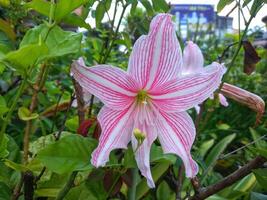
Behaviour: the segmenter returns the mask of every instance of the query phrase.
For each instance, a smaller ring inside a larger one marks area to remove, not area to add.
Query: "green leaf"
[[[156,192],[157,200],[167,200],[165,199],[171,200],[175,200],[175,196],[176,197],[174,192],[171,190],[169,186],[166,182],[167,181],[162,181],[158,187]]]
[[[214,195],[213,195],[207,198],[207,200],[229,200],[227,199],[222,197],[216,194]]]
[[[254,141],[256,141],[255,144],[256,147],[259,148],[266,148],[267,146],[267,145],[263,138],[260,140],[258,139],[261,137],[257,132],[256,130],[250,127],[249,130],[251,134]]]
[[[11,199],[12,191],[4,182],[0,182],[0,192],[1,190],[0,195],[0,200],[6,200]]]
[[[58,193],[60,190],[60,188],[39,188],[41,189],[36,189],[35,191],[35,195],[41,197],[56,197]]]
[[[137,166],[135,159],[135,158],[132,148],[127,148],[127,150],[125,152],[123,160],[123,164],[125,167],[126,168],[133,168]]]
[[[46,16],[49,16],[50,11],[50,7],[51,3],[47,1],[41,0],[33,0],[29,2],[24,5],[26,7],[24,8],[29,8],[33,9],[38,12]]]
[[[267,158],[267,149],[265,148],[258,148],[256,149],[257,153],[266,158]]]
[[[95,17],[96,22],[96,26],[98,29],[100,25],[105,13],[105,5],[103,1],[99,2],[99,3],[96,8]]]
[[[243,8],[249,4],[252,0],[244,0],[244,2],[242,6],[242,8]]]
[[[10,0],[0,0],[0,5],[4,7],[8,7],[10,4]]]
[[[259,193],[253,192],[251,192],[250,200],[267,200],[267,195]]]
[[[86,3],[89,0],[77,0],[73,1],[65,0],[61,0],[57,3],[55,13],[55,20],[58,21],[59,21],[67,15],[69,14],[77,8]]]
[[[262,7],[263,3],[264,5],[264,0],[254,0],[250,10],[250,14],[255,17],[258,12]]]
[[[253,170],[253,172],[256,178],[258,183],[264,188],[266,187],[267,183],[267,169],[255,169],[257,170]]]
[[[169,164],[167,163],[158,163],[158,164],[154,166],[151,170],[152,176],[154,181],[157,182],[158,179],[166,172],[169,167]],[[147,185],[147,183],[146,178],[142,178],[142,179],[137,186],[136,191],[136,199],[138,200],[142,198],[150,189]]]
[[[55,136],[54,134],[50,134],[48,135],[42,136],[40,137],[36,140],[30,143],[29,148],[30,153],[31,151],[32,157],[33,157],[38,154],[38,152],[47,146],[53,143],[55,143]],[[62,138],[68,135],[73,134],[71,133],[66,131],[62,131],[61,135],[61,139]]]
[[[69,14],[64,18],[64,23],[72,25],[79,27],[82,27],[87,29],[91,29],[90,25],[85,22],[81,17],[73,13]]]
[[[82,5],[88,1],[86,0],[77,0],[73,1],[65,0],[60,0],[57,4],[56,2],[55,10],[55,14],[54,18],[56,21],[60,21],[74,10]],[[25,7],[28,8],[34,9],[36,11],[48,17],[49,17],[51,4],[52,3],[41,0],[33,0],[30,2],[25,4]]]
[[[18,115],[21,120],[26,121],[27,121],[38,118],[40,116],[36,113],[32,113],[27,109],[29,108],[24,107],[20,107],[18,110]]]
[[[24,47],[25,45],[34,44],[38,43],[40,39],[45,42],[48,48],[48,52],[47,54],[42,56],[42,59],[49,58],[51,58],[61,56],[68,54],[77,53],[80,49],[82,34],[68,31],[63,31],[60,27],[56,26],[51,29],[46,25],[45,24],[41,24],[41,25],[29,30],[24,37],[20,44],[21,47]],[[46,36],[48,31],[49,31],[49,33],[45,41]]]
[[[154,12],[152,6],[148,0],[140,0],[140,1],[145,8],[149,16],[153,16],[154,14]]]
[[[61,174],[69,172],[76,170],[86,170],[92,168],[90,161],[91,154],[93,150],[96,146],[96,141],[92,139],[83,137],[79,135],[73,134],[74,135],[69,135],[52,144],[49,145],[43,149],[38,153],[37,157],[47,168],[56,173]]]
[[[166,1],[164,0],[152,0],[154,10],[156,11],[160,11],[167,12],[169,11],[170,7]]]
[[[210,139],[212,140],[205,141],[203,142],[198,150],[199,154],[203,157],[205,156],[209,149],[213,146],[214,142],[214,139]]]
[[[75,132],[76,132],[79,126],[79,121],[78,116],[75,116],[71,118],[66,121],[65,125],[70,131]]]
[[[134,0],[131,5],[131,7],[130,14],[133,15],[134,15],[138,2],[137,0]]]
[[[240,180],[237,184],[233,189],[234,190],[236,190],[242,192],[246,192],[255,184],[256,180],[256,178],[253,173],[250,174]]]
[[[22,74],[31,66],[38,63],[40,59],[42,56],[47,54],[48,53],[48,49],[46,45],[44,44],[38,44],[38,42],[35,44],[30,44],[19,48],[18,50],[9,52],[3,59],[7,66],[8,66],[15,69],[17,71]]]
[[[236,135],[237,134],[234,134],[230,135],[224,138],[214,146],[210,152],[207,156],[206,161],[205,159],[207,166],[213,166],[216,162],[219,157],[224,151],[228,145],[232,142]]]
[[[4,158],[8,156],[9,155],[9,151],[7,149],[9,141],[9,139],[7,135],[5,133],[4,136],[0,145],[0,158]]]
[[[100,198],[95,197],[85,184],[84,183],[80,185],[71,189],[68,193],[65,198],[67,200],[97,200]],[[101,193],[100,191],[97,192]]]
[[[218,13],[222,11],[225,6],[230,4],[235,0],[220,0],[217,5],[217,11]]]
[[[229,125],[225,123],[220,123],[222,124],[217,124],[216,127],[220,130],[226,130],[230,129],[230,126]]]
[[[153,162],[167,162],[173,164],[176,162],[177,158],[174,154],[164,154],[162,149],[161,147],[154,144],[153,143],[151,148],[150,155],[150,161]]]
[[[19,164],[7,159],[5,159],[4,162],[4,164],[8,167],[12,169],[20,172],[24,172],[28,170],[31,170],[25,166],[21,164]]]

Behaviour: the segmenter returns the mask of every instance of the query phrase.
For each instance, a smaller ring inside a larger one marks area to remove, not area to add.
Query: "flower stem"
[[[77,174],[78,174],[78,171],[73,171],[64,187],[60,191],[57,196],[55,200],[60,200],[64,199],[64,198],[69,191],[73,186],[73,184]]]
[[[129,200],[136,200],[136,192],[137,182],[138,174],[138,170],[139,169],[136,168],[132,169],[132,187],[130,188],[129,195]]]

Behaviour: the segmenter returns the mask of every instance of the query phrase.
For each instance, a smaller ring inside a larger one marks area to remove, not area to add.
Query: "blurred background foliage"
[[[96,170],[89,164],[91,151],[96,147],[99,130],[94,119],[102,105],[96,99],[92,105],[87,98],[86,118],[91,119],[87,137],[83,137],[76,132],[79,127],[77,111],[74,98],[74,86],[69,72],[72,61],[81,56],[85,59],[87,67],[99,63],[107,63],[126,69],[132,47],[137,38],[148,32],[150,21],[156,13],[169,11],[169,5],[163,0],[114,0],[102,1],[98,0],[50,1],[35,0],[31,1],[11,0],[0,0],[0,122],[2,130],[0,153],[0,199],[26,199],[24,190],[17,192],[21,182],[27,184],[22,177],[27,172],[31,172],[33,179],[34,199],[56,199],[73,171],[77,172],[75,181],[65,199],[69,200],[84,199],[128,199],[132,179],[130,170],[136,166],[131,148],[112,152],[108,166]],[[259,125],[255,127],[256,113],[243,105],[229,99],[229,107],[223,107],[215,100],[206,100],[198,129],[198,133],[192,152],[200,167],[199,180],[204,187],[214,183],[238,169],[258,154],[266,156],[267,116],[265,112]],[[194,193],[190,180],[184,177],[180,159],[172,155],[163,155],[161,147],[156,141],[151,150],[151,162],[156,188],[150,191],[143,177],[137,176],[137,199],[186,199]],[[267,51],[263,48],[255,48],[261,59],[251,76],[244,73],[244,51],[242,48],[225,81],[259,95],[266,103],[267,97]],[[240,199],[267,200],[267,167],[264,168],[255,170],[237,183],[208,198],[211,200]],[[219,58],[228,45],[239,41],[238,33],[226,35],[219,39],[214,36],[208,38],[196,37],[195,41],[202,49],[207,65]],[[227,66],[231,60],[237,47],[233,45],[222,60]],[[25,135],[29,124],[29,158],[25,160]],[[251,29],[245,39],[253,42],[257,30]],[[109,16],[109,21],[103,22],[103,18],[110,9],[114,9],[114,16]],[[85,21],[88,15],[95,20],[96,27]],[[197,120],[197,113],[192,108],[189,112],[193,118]],[[178,187],[177,180],[182,175],[183,184]],[[83,27],[83,32],[77,33],[77,27]],[[254,0],[252,4],[265,3],[262,1]],[[180,39],[182,48],[185,42]],[[87,112],[90,106],[93,113]],[[32,101],[36,102],[32,109]],[[7,126],[3,131],[4,122]]]

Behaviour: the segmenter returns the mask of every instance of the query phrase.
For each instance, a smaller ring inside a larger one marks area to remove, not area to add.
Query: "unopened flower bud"
[[[264,112],[265,108],[265,104],[262,98],[255,94],[248,91],[235,86],[227,83],[224,83],[221,91],[224,96],[228,98],[232,99],[248,107],[254,111],[257,112],[256,124],[258,124]]]
[[[146,137],[145,133],[140,130],[141,129],[135,128],[134,128],[133,132],[136,139],[137,139],[138,143],[138,145],[141,145],[144,140]]]

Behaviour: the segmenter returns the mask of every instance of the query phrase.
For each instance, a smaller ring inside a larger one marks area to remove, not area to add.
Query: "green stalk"
[[[77,174],[78,174],[78,171],[73,171],[64,187],[63,188],[58,194],[55,200],[63,200],[66,195],[73,186],[73,184]]]
[[[138,172],[138,168],[134,168],[133,170],[132,168],[132,186],[129,191],[129,200],[136,200],[136,190],[137,186]]]
[[[220,85],[219,90],[220,91],[226,78],[234,64],[238,55],[240,51],[242,46],[242,42],[248,30],[249,25],[251,22],[253,18],[253,14],[252,16],[250,16],[249,20],[246,25],[246,27],[238,43],[238,46],[235,52],[227,70],[222,79],[222,81]]]
[[[127,4],[123,6],[123,8],[118,24],[114,34],[113,39],[110,44],[109,48],[108,48],[106,53],[103,59],[102,61],[101,59],[101,63],[105,63],[112,49],[114,43],[116,39],[119,29],[120,26],[125,12],[128,5],[129,4]]]
[[[5,118],[4,119],[1,129],[0,136],[0,144],[2,145],[3,138],[6,130],[6,128],[11,119],[13,111],[15,110],[16,106],[18,103],[18,101],[24,90],[25,86],[27,82],[27,78],[24,78],[22,81],[22,82],[18,90],[19,91],[17,91],[12,104]]]

